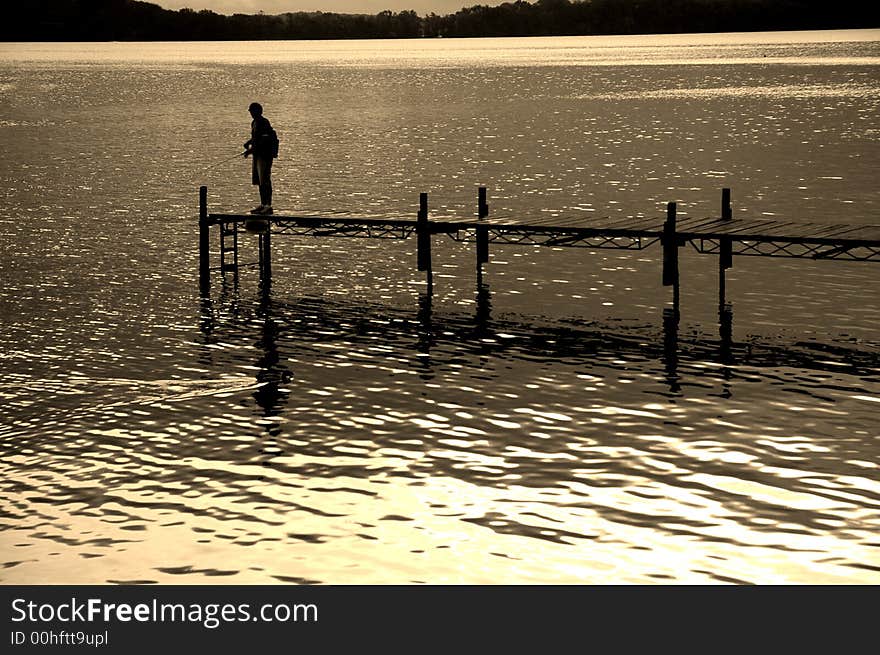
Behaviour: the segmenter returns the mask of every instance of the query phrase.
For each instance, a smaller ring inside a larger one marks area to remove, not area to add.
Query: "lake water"
[[[229,161],[249,134],[248,103],[259,100],[283,139],[275,170],[275,210],[416,215],[419,191],[429,191],[432,215],[473,216],[478,185],[488,186],[492,216],[662,216],[667,201],[678,201],[680,216],[716,216],[722,187],[732,187],[735,217],[879,224],[880,30],[711,35],[347,42],[0,44],[0,178],[0,321],[0,583],[209,582],[440,583],[880,583],[880,265],[872,263],[736,257],[726,283],[733,310],[732,339],[722,339],[717,316],[717,259],[682,249],[681,321],[676,340],[663,322],[671,291],[661,285],[659,246],[639,252],[492,245],[483,293],[476,292],[473,246],[434,238],[434,295],[415,270],[415,241],[275,237],[271,297],[261,295],[255,268],[243,270],[238,285],[215,274],[209,300],[197,294],[197,186],[208,185],[211,210],[242,211],[257,204],[247,161]],[[257,257],[250,236],[241,244],[246,262]]]

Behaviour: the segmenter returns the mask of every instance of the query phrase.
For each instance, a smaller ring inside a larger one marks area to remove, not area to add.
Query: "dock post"
[[[732,267],[732,240],[728,237],[721,237],[719,247],[719,312],[725,311],[726,299],[726,280],[725,271]],[[732,214],[730,189],[725,187],[722,191],[721,216],[722,221],[728,221],[732,220]]]
[[[427,271],[427,280],[429,289],[432,285],[431,239],[428,217],[428,194],[424,192],[420,194],[419,210],[417,216],[417,220],[418,262],[418,271]]]
[[[481,268],[481,264],[489,262],[488,228],[484,226],[478,226],[476,229],[476,242],[477,266],[478,272]],[[481,221],[489,215],[489,207],[487,203],[487,192],[486,187],[478,187],[478,220]]]
[[[207,186],[201,186],[199,190],[199,276],[200,290],[203,295],[207,295],[210,290],[210,275],[209,222],[207,204]]]
[[[676,218],[677,206],[675,202],[671,202],[667,204],[667,217],[663,229],[662,243],[663,245],[663,286],[677,285],[679,276],[678,257],[678,239],[676,233]]]
[[[678,237],[676,231],[676,223],[677,205],[674,201],[667,204],[667,218],[664,224],[662,240],[663,248],[663,286],[673,286],[673,310],[678,317],[679,312],[679,286]]]
[[[667,207],[667,217],[663,229],[662,243],[663,247],[663,286],[673,286],[673,299],[672,308],[663,308],[664,342],[664,351],[666,366],[667,380],[673,393],[678,393],[680,389],[678,373],[678,330],[680,318],[679,304],[680,300],[678,250],[678,237],[676,232],[677,206],[676,202],[668,202]]]

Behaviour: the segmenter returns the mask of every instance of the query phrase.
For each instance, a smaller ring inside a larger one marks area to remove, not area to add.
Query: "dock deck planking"
[[[720,220],[716,217],[712,218],[708,217],[702,217],[700,218],[689,218],[677,220],[676,225],[676,230],[687,230],[694,229],[701,225],[710,223]]]
[[[688,239],[705,239],[732,238],[736,240],[756,240],[840,242],[880,242],[880,225],[827,224],[823,223],[752,219],[690,218],[676,223],[676,235]],[[534,231],[543,233],[556,230],[567,233],[579,231],[596,234],[626,234],[655,236],[663,231],[663,219],[651,217],[592,218],[576,216],[517,219],[493,218],[479,219],[450,216],[434,216],[429,221],[432,231],[456,230],[473,230],[480,227],[498,230]],[[213,213],[208,216],[212,223],[231,222],[266,219],[276,223],[290,222],[308,225],[332,224],[339,225],[376,225],[404,227],[417,227],[417,220],[411,217],[396,215],[379,216],[338,214],[331,216],[274,214],[270,216],[224,213]]]
[[[745,235],[767,237],[775,236],[778,231],[776,223],[757,221],[727,221],[723,223],[714,224],[703,227],[695,232],[684,232],[686,237],[693,233],[696,238],[714,238],[719,237],[744,238]]]
[[[771,224],[766,221],[752,220],[718,220],[711,223],[705,224],[689,229],[676,227],[676,232],[682,235],[687,236],[692,234],[698,237],[705,235],[728,234],[733,234],[737,232],[758,230],[769,226]]]

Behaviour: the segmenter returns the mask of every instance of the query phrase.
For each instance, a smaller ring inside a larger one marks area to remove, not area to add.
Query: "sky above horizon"
[[[320,11],[338,13],[352,13],[375,14],[387,9],[396,12],[407,10],[413,10],[420,15],[432,13],[443,15],[453,13],[466,6],[499,4],[504,0],[321,0],[145,0],[169,9],[177,10],[186,7],[196,10],[208,9],[221,14],[231,14],[235,13],[252,14],[262,11],[268,15],[299,11]]]

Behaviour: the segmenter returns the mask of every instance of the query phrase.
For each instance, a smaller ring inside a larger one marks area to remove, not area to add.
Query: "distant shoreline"
[[[443,40],[444,38],[450,41],[456,40],[535,39],[595,38],[616,39],[632,39],[665,37],[708,37],[730,35],[761,35],[774,34],[785,35],[835,33],[860,33],[864,35],[860,38],[852,38],[852,42],[880,42],[880,28],[830,28],[807,30],[759,30],[743,32],[692,32],[670,33],[612,34],[574,35],[538,35],[526,37],[503,36],[491,37],[427,37],[416,39],[382,38],[310,39],[240,39],[158,40],[130,41],[113,40],[69,41],[0,41],[0,47],[30,44],[61,45],[86,44],[115,44],[126,45],[171,43],[188,44],[237,44],[267,42],[286,43],[290,42],[319,43],[338,41],[352,42],[357,41],[406,41],[411,40],[415,42]]]
[[[877,3],[866,3],[861,0],[837,0],[832,3],[808,0],[641,0],[637,5],[627,0],[547,0],[507,2],[497,6],[471,6],[452,14],[419,16],[413,11],[384,11],[374,15],[319,12],[298,12],[273,15],[257,14],[224,15],[207,10],[168,10],[152,3],[128,0],[105,0],[98,4],[73,0],[43,0],[19,4],[7,9],[8,18],[0,29],[0,42],[213,41],[395,39],[493,37],[651,35],[662,34],[832,30],[880,28],[880,8]]]

